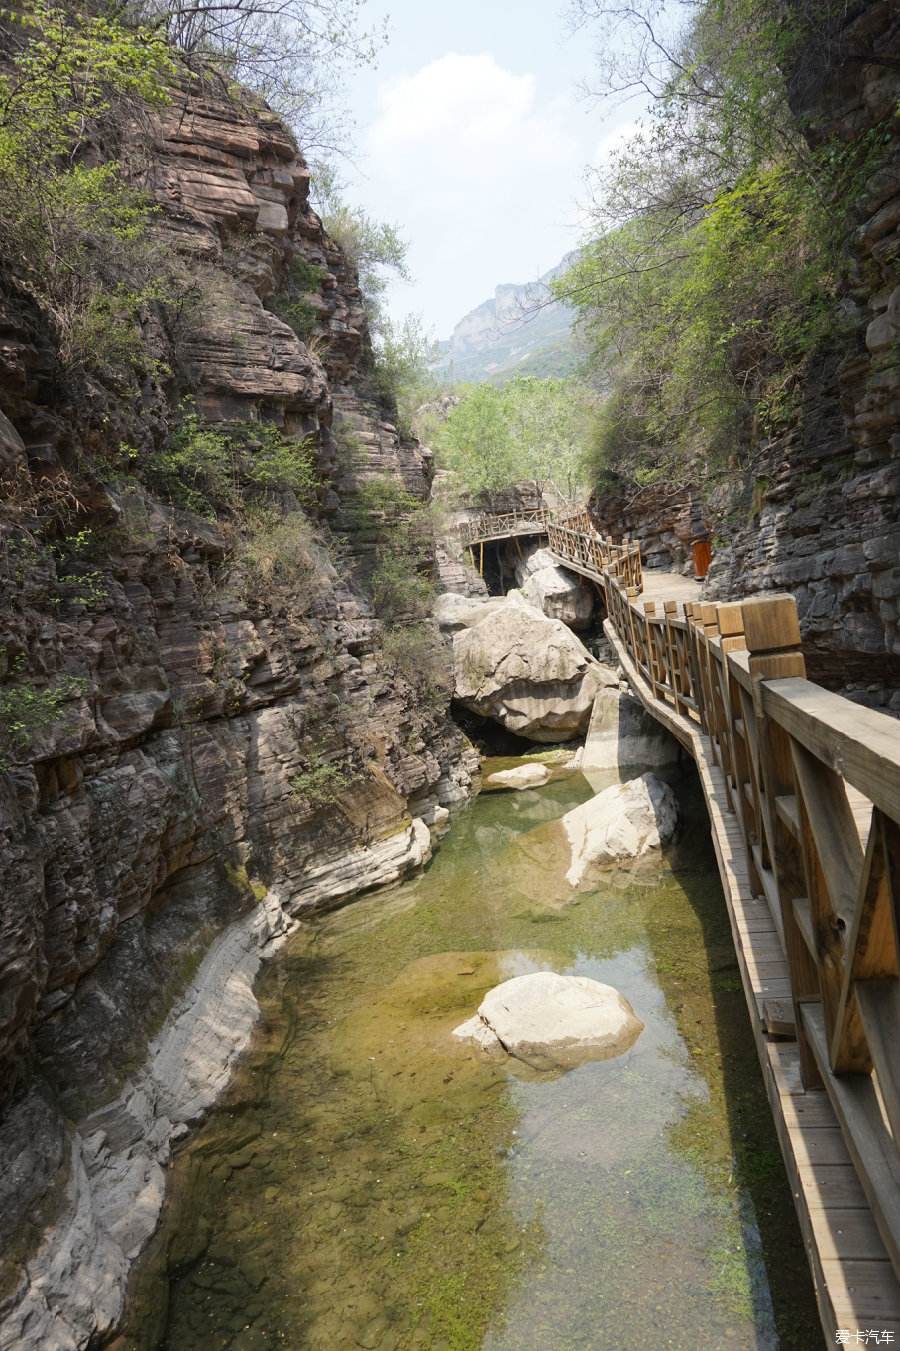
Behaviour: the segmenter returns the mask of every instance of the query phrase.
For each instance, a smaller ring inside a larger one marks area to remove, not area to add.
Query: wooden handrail
[[[602,584],[605,571],[612,567],[631,595],[636,595],[642,590],[642,567],[639,543],[633,542],[618,544],[596,532],[586,509],[575,507],[566,512],[557,512],[541,507],[486,514],[460,524],[459,530],[462,546],[470,548],[489,539],[504,538],[526,533],[547,534],[550,551],[563,562]]]
[[[767,901],[786,954],[803,1083],[808,1088],[825,1087],[893,1268],[900,1275],[900,822],[900,722],[819,687],[806,678],[795,599],[787,594],[722,604],[667,603],[660,610],[629,595],[627,556],[620,545],[602,572],[610,627],[651,707],[667,707],[666,721],[686,745],[700,736],[706,758],[721,770],[729,811],[738,825],[751,894]]]
[[[510,536],[521,533],[531,533],[531,527],[547,525],[553,514],[549,508],[539,508],[525,508],[499,513],[487,513],[460,524],[459,529],[461,540],[464,548],[489,539]],[[542,529],[533,533],[545,533]]]

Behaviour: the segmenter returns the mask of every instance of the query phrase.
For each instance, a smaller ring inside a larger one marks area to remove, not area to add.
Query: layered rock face
[[[103,560],[62,569],[57,553],[3,521],[0,644],[8,671],[53,694],[51,716],[5,761],[0,779],[0,885],[6,898],[0,921],[0,1244],[14,1260],[3,1276],[3,1346],[79,1346],[116,1324],[128,1264],[155,1221],[161,1190],[151,1188],[135,1232],[117,1222],[142,1191],[132,1183],[164,1162],[171,1130],[194,1113],[177,1092],[155,1128],[159,1084],[105,1146],[74,1131],[73,1121],[114,1096],[192,977],[214,934],[238,933],[240,951],[257,952],[300,914],[405,876],[429,856],[429,825],[467,795],[477,758],[441,710],[418,707],[414,692],[381,658],[381,627],[353,578],[364,576],[374,547],[353,506],[367,478],[389,479],[420,500],[429,495],[430,458],[398,435],[387,411],[370,397],[371,349],[356,274],[308,204],[308,171],[288,133],[270,112],[197,93],[160,115],[133,166],[161,207],[153,228],[162,246],[198,281],[201,295],[176,335],[150,310],[143,331],[149,359],[142,382],[123,392],[100,390],[84,408],[67,405],[59,393],[50,347],[17,297],[7,298],[0,362],[0,458],[5,466],[76,498],[78,526],[103,542]],[[340,528],[349,565],[338,570],[298,511],[283,518],[290,579],[274,585],[242,561],[239,525],[171,508],[110,468],[125,441],[144,458],[164,445],[180,387],[208,422],[264,419],[316,453],[320,514]],[[266,306],[295,258],[317,269],[322,282],[309,295],[316,337],[305,342]],[[73,1314],[59,1249],[77,1214],[85,1259]],[[335,766],[327,808],[317,796],[309,766]],[[57,1249],[37,1251],[39,1232],[55,1214]],[[215,1054],[197,1072],[216,1081]],[[125,1154],[145,1136],[150,1153]]]

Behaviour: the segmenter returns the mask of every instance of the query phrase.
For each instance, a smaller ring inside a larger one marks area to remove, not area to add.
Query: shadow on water
[[[705,1104],[697,1104],[673,1130],[673,1143],[706,1169],[726,1170],[750,1200],[744,1224],[745,1258],[751,1264],[762,1259],[767,1277],[768,1295],[780,1344],[784,1351],[808,1351],[821,1347],[823,1336],[789,1184],[761,1073],[725,903],[717,877],[714,851],[701,788],[693,764],[688,764],[680,797],[688,802],[687,825],[678,842],[664,851],[673,876],[679,881],[702,929],[702,944],[680,951],[668,938],[653,944],[653,929],[649,929],[657,976],[697,1063],[709,1070],[708,1082],[720,1084],[721,1111],[717,1113]],[[714,1023],[695,1015],[697,981],[708,986]],[[727,1123],[727,1135],[718,1134],[722,1119]]]
[[[690,1351],[699,1343],[747,1351],[810,1351],[821,1344],[808,1274],[753,1045],[696,777],[678,786],[687,817],[684,835],[663,859],[580,894],[564,882],[566,852],[557,817],[592,794],[585,779],[573,775],[535,791],[485,795],[459,817],[430,869],[411,883],[359,902],[298,934],[260,980],[262,1024],[227,1096],[182,1152],[174,1168],[165,1221],[136,1279],[122,1351],[257,1351],[279,1345],[302,1351],[612,1351],[628,1346]],[[449,1037],[493,984],[536,968],[590,975],[621,988],[646,1025],[627,1054],[553,1077],[509,1061],[494,1062]]]

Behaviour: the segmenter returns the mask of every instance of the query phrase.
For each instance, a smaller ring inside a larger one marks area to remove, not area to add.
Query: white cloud
[[[535,80],[532,74],[516,75],[502,68],[489,53],[465,55],[450,52],[411,75],[392,82],[380,91],[378,116],[369,133],[369,146],[379,154],[416,153],[430,157],[437,151],[443,166],[484,174],[501,166],[510,149],[519,157],[525,137],[536,136],[543,145],[552,129],[550,117],[535,110]]]
[[[490,53],[447,53],[412,73],[383,84],[378,93],[378,111],[365,136],[365,203],[373,213],[399,222],[411,242],[410,263],[417,282],[414,304],[444,333],[469,308],[491,294],[499,282],[529,280],[554,264],[574,244],[575,202],[582,164],[591,153],[575,130],[577,113],[574,103],[562,98],[541,100],[534,74],[505,70]],[[399,311],[410,305],[410,295],[399,293],[393,302]]]

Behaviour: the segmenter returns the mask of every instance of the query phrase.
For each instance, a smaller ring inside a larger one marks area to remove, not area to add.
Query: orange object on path
[[[709,539],[703,540],[693,540],[692,548],[695,578],[702,581],[708,575],[712,554],[712,547]]]

